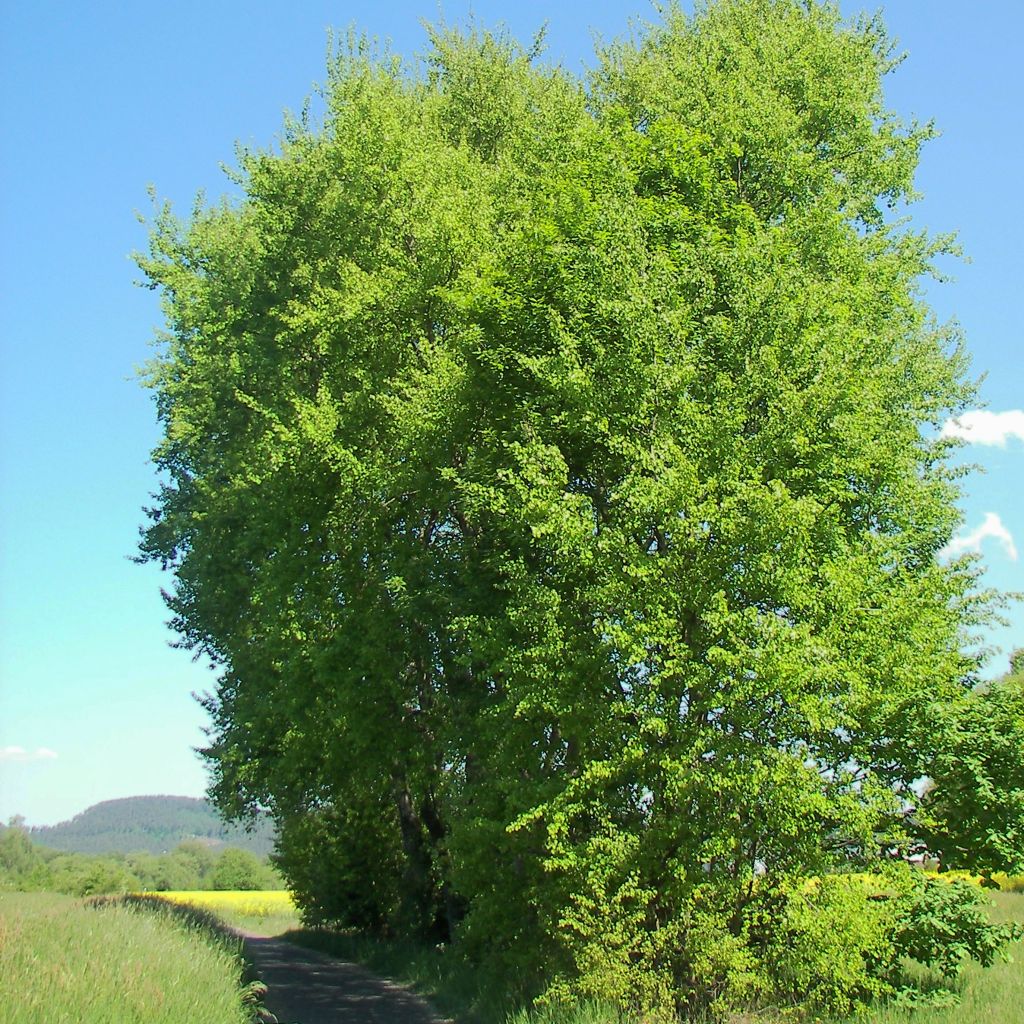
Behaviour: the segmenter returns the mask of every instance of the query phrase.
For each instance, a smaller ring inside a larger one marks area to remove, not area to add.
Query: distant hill
[[[52,849],[82,853],[139,852],[159,853],[169,851],[186,839],[197,839],[215,848],[230,846],[248,850],[259,856],[265,856],[273,850],[273,825],[264,819],[251,834],[239,827],[225,825],[209,801],[188,797],[159,795],[132,797],[105,801],[92,806],[69,820],[53,826],[36,826],[28,830],[32,841]]]

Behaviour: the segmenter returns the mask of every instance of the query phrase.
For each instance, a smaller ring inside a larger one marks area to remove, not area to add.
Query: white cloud
[[[0,747],[0,761],[17,762],[23,762],[54,759],[58,757],[57,753],[48,748],[40,747],[33,751],[29,751],[19,746]]]
[[[947,420],[942,429],[940,437],[957,437],[969,442],[983,445],[1004,447],[1009,439],[1015,437],[1024,442],[1024,410],[1014,410],[998,413],[982,410],[969,411],[954,419]]]
[[[983,541],[989,538],[997,540],[1002,544],[1007,556],[1013,561],[1018,561],[1018,552],[1013,537],[996,513],[988,512],[980,526],[971,532],[954,537],[947,545],[938,552],[940,557],[955,557],[967,552],[980,553]]]

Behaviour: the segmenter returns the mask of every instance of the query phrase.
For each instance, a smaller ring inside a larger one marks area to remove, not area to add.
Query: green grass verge
[[[243,968],[237,945],[217,937],[198,921],[189,922],[143,907],[109,903],[93,907],[73,898],[46,893],[0,893],[0,984],[5,1020],[14,1024],[176,1024],[244,1024],[251,1019],[242,1002],[241,984]]]

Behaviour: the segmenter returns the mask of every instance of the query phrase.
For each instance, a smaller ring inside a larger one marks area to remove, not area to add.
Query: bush
[[[1020,924],[992,924],[986,909],[992,904],[984,890],[969,882],[955,879],[949,882],[933,878],[919,877],[914,879],[909,893],[900,900],[893,938],[896,951],[927,966],[936,968],[948,979],[956,978],[965,960],[972,959],[984,966],[990,966],[1010,942],[1024,938],[1024,927]]]
[[[286,877],[305,922],[314,925],[328,924],[343,928],[357,928],[377,933],[387,932],[400,913],[401,895],[395,880],[402,855],[380,820],[389,811],[386,803],[379,806],[379,814],[366,816],[353,809],[340,808],[304,815],[296,820],[287,818],[288,826],[282,829],[274,862]]]
[[[215,863],[210,878],[211,888],[219,890],[257,890],[276,887],[269,866],[250,852],[233,848],[226,848]]]
[[[895,955],[894,938],[895,909],[888,899],[881,898],[861,876],[830,875],[776,893],[768,892],[758,904],[780,904],[764,913],[758,905],[752,914],[749,926],[756,936],[761,971],[773,1001],[783,1003],[804,1002],[818,1010],[846,1014],[858,1003],[892,991],[886,978]]]

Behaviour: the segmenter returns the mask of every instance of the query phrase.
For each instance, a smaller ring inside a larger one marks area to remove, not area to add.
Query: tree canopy
[[[971,562],[936,559],[958,522],[956,481],[937,427],[972,396],[956,326],[936,324],[918,285],[948,246],[893,215],[908,201],[927,125],[907,124],[885,108],[881,81],[898,60],[877,18],[844,24],[834,6],[795,0],[720,0],[601,50],[588,81],[546,64],[502,34],[434,28],[424,60],[412,66],[357,39],[331,59],[321,116],[289,119],[277,149],[240,152],[237,201],[197,206],[186,221],[161,208],[141,267],[163,296],[168,332],[148,375],[165,435],[154,456],[164,477],[141,550],[175,574],[169,601],[183,642],[222,669],[210,709],[215,800],[230,814],[268,807],[280,827],[280,864],[313,918],[445,939],[507,974],[523,997],[596,997],[667,1014],[784,999],[837,1008],[888,987],[920,901],[918,884],[892,867],[887,900],[849,870],[892,865],[924,835],[914,784],[930,773],[955,717],[971,713],[977,661],[964,651],[987,606]]]

